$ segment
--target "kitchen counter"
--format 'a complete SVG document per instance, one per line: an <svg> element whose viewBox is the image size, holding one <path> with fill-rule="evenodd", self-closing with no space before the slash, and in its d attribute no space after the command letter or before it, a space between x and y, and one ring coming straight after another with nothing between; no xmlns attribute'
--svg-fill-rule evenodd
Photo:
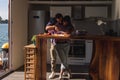
<svg viewBox="0 0 120 80"><path fill-rule="evenodd" d="M38 62L36 69L37 72L36 76L36 80L46 80L46 62L47 58L46 60L47 52L47 39L51 38L64 39L79 39L92 40L94 41L93 50L92 58L90 63L89 72L89 73L92 78L92 80L119 80L120 76L120 56L119 52L120 46L120 37L103 36L99 35L93 35L95 36L91 35L79 36L74 36L64 35L66 36L60 35L50 35L44 34L41 34L37 35L36 43L37 51L38 51L37 58L37 64Z"/></svg>

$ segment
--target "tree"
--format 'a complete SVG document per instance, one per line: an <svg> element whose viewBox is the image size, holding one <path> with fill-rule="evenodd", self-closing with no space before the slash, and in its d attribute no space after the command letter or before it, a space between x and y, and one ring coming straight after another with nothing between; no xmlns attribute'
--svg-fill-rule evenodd
<svg viewBox="0 0 120 80"><path fill-rule="evenodd" d="M0 23L2 21L2 17L0 15Z"/></svg>

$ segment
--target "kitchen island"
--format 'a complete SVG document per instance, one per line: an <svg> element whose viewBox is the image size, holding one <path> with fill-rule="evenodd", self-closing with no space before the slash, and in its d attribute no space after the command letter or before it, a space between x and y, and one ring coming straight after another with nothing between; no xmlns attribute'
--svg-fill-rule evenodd
<svg viewBox="0 0 120 80"><path fill-rule="evenodd" d="M63 35L65 36L59 35L52 35L42 34L38 34L36 38L37 55L37 59L36 72L36 80L46 80L46 72L47 56L46 58L47 54L47 39L53 38L60 39L77 39L92 40L94 41L93 52L91 62L90 61L89 73L92 78L92 80L119 80L120 78L120 55L119 51L120 47L120 37L103 36L99 35L93 35L77 36L71 36Z"/></svg>

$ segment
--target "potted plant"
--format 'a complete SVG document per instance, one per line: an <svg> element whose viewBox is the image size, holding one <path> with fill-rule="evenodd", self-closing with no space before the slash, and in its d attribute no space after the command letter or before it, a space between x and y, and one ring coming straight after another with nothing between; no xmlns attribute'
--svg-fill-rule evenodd
<svg viewBox="0 0 120 80"><path fill-rule="evenodd" d="M36 35L33 35L31 40L34 45L36 45Z"/></svg>

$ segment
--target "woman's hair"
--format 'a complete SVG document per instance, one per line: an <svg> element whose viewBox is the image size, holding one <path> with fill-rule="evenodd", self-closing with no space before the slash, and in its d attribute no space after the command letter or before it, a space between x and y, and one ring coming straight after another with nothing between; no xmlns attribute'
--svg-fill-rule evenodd
<svg viewBox="0 0 120 80"><path fill-rule="evenodd" d="M65 21L69 23L71 23L71 19L69 15L66 15L65 17L64 15L63 22Z"/></svg>

